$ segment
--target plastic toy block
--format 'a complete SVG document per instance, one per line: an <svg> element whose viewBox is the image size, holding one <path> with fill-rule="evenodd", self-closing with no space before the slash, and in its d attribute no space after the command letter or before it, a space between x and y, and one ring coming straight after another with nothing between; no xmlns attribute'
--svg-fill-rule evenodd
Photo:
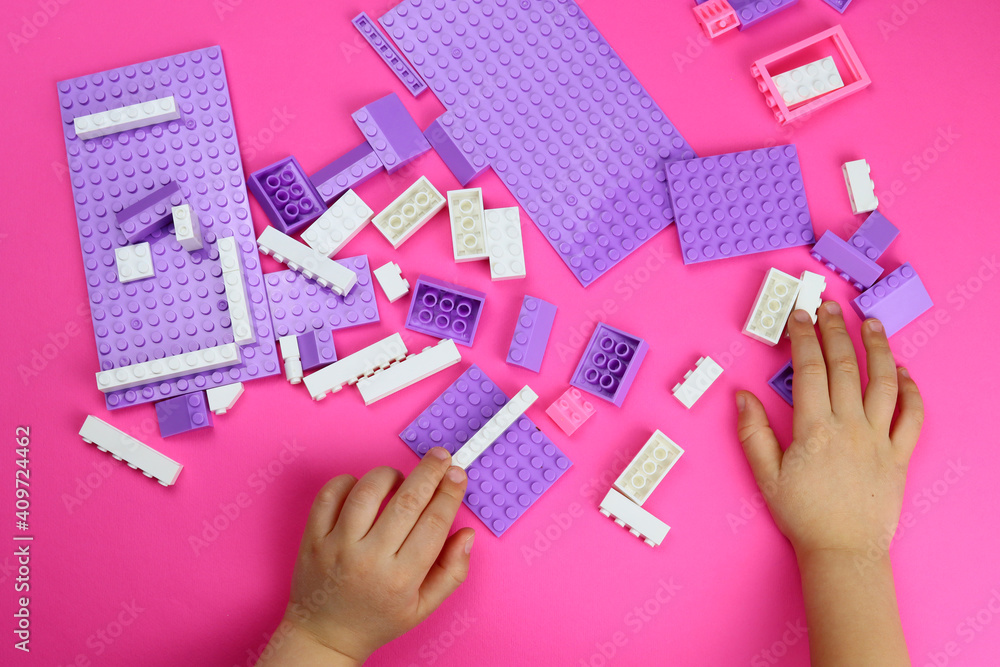
<svg viewBox="0 0 1000 667"><path fill-rule="evenodd" d="M175 235L178 242L186 251L191 252L202 249L204 245L201 226L196 212L189 204L185 203L178 206L173 206L171 212Z"/></svg>
<svg viewBox="0 0 1000 667"><path fill-rule="evenodd" d="M745 255L814 243L815 239L796 148L793 144L669 163L666 169L667 186L672 202L685 264Z"/></svg>
<svg viewBox="0 0 1000 667"><path fill-rule="evenodd" d="M768 382L769 386L791 406L793 402L792 381L793 383L793 365L790 359Z"/></svg>
<svg viewBox="0 0 1000 667"><path fill-rule="evenodd" d="M422 176L382 211L373 218L373 223L391 244L396 249L445 207L446 200L424 175Z"/></svg>
<svg viewBox="0 0 1000 667"><path fill-rule="evenodd" d="M518 206L498 209L485 210L485 221L486 243L489 256L491 277L493 281L525 278L526 270Z"/></svg>
<svg viewBox="0 0 1000 667"><path fill-rule="evenodd" d="M300 355L300 362L303 370L311 370L332 363L338 359L331 331L327 330L315 330L296 336Z"/></svg>
<svg viewBox="0 0 1000 667"><path fill-rule="evenodd" d="M448 191L447 196L452 237L454 258L457 263L488 258L484 225L484 208L481 188Z"/></svg>
<svg viewBox="0 0 1000 667"><path fill-rule="evenodd" d="M278 338L278 343L281 355L284 363L286 379L292 384L298 384L302 382L303 378L303 366L301 360L301 354L298 347L297 337L295 335Z"/></svg>
<svg viewBox="0 0 1000 667"><path fill-rule="evenodd" d="M822 108L870 86L871 80L844 31L842 27L838 25L754 62L751 68L751 74L755 79L768 107L772 110L779 124L783 125L806 116ZM772 72L784 72L832 55L835 60L844 64L838 71L845 85L837 89L791 108L783 99L775 83Z"/></svg>
<svg viewBox="0 0 1000 667"><path fill-rule="evenodd" d="M238 345L247 345L256 342L256 336L252 317L250 313L248 297L243 275L240 271L223 272L227 305L234 341Z"/></svg>
<svg viewBox="0 0 1000 667"><path fill-rule="evenodd" d="M304 384L314 400L321 400L332 392L338 392L347 384L354 384L361 378L372 374L406 358L407 348L399 333L395 333L316 372L305 377Z"/></svg>
<svg viewBox="0 0 1000 667"><path fill-rule="evenodd" d="M129 243L134 243L162 227L171 219L173 206L184 203L178 184L171 180L116 213L116 219L119 227Z"/></svg>
<svg viewBox="0 0 1000 667"><path fill-rule="evenodd" d="M184 376L234 365L241 362L240 348L234 342L223 345L184 353L168 357L98 372L96 376L98 387L104 393L112 392L147 384L156 383Z"/></svg>
<svg viewBox="0 0 1000 667"><path fill-rule="evenodd" d="M506 360L508 364L519 366L539 373L557 310L556 306L536 297L525 295L522 304Z"/></svg>
<svg viewBox="0 0 1000 667"><path fill-rule="evenodd" d="M570 384L615 404L620 408L632 384L646 354L649 346L643 339L630 335L603 322L599 322L573 375Z"/></svg>
<svg viewBox="0 0 1000 667"><path fill-rule="evenodd" d="M348 190L324 213L302 233L301 237L304 242L327 257L332 257L351 241L372 218L374 212L352 190Z"/></svg>
<svg viewBox="0 0 1000 667"><path fill-rule="evenodd" d="M709 357L701 357L696 363L696 368L685 373L683 382L675 385L671 393L689 410L723 372L722 367Z"/></svg>
<svg viewBox="0 0 1000 667"><path fill-rule="evenodd" d="M291 269L315 281L321 286L329 288L336 294L342 296L348 294L357 282L357 276L354 272L342 265L335 262L312 248L301 243L272 227L267 227L257 240L258 247L263 254L272 256L275 260L285 264Z"/></svg>
<svg viewBox="0 0 1000 667"><path fill-rule="evenodd" d="M873 211L847 241L848 245L852 246L872 261L877 261L899 234L899 229L878 211Z"/></svg>
<svg viewBox="0 0 1000 667"><path fill-rule="evenodd" d="M921 280L909 262L902 265L852 301L853 308L861 318L878 318L882 323L888 336L892 335L914 320L933 306L933 302Z"/></svg>
<svg viewBox="0 0 1000 667"><path fill-rule="evenodd" d="M749 337L772 346L778 343L793 307L800 287L799 280L772 267L765 277L743 329L743 333Z"/></svg>
<svg viewBox="0 0 1000 667"><path fill-rule="evenodd" d="M154 270L150 247L148 241L137 244L124 246L115 250L115 259L118 278L122 284L153 277Z"/></svg>
<svg viewBox="0 0 1000 667"><path fill-rule="evenodd" d="M243 274L245 270L242 253L237 241L234 237L227 236L217 238L216 250L219 256L219 263L222 270L223 274L235 272Z"/></svg>
<svg viewBox="0 0 1000 667"><path fill-rule="evenodd" d="M883 268L866 256L852 245L838 237L834 232L827 230L811 250L811 256L852 284L858 289L862 291L873 285L883 272Z"/></svg>
<svg viewBox="0 0 1000 667"><path fill-rule="evenodd" d="M116 459L125 462L128 466L141 472L145 476L156 480L164 486L172 486L176 481L184 466L94 416L88 415L80 430L79 434L85 442L96 445L99 450L109 453Z"/></svg>
<svg viewBox="0 0 1000 667"><path fill-rule="evenodd" d="M475 460L509 428L515 424L538 398L537 394L526 385L492 416L486 424L472 435L467 442L453 454L453 463L464 470L468 468Z"/></svg>
<svg viewBox="0 0 1000 667"><path fill-rule="evenodd" d="M851 3L852 0L823 0L827 4L835 9L842 14Z"/></svg>
<svg viewBox="0 0 1000 667"><path fill-rule="evenodd" d="M161 437L164 438L213 425L212 413L209 409L207 400L204 390L195 393L178 396L158 402L155 406Z"/></svg>
<svg viewBox="0 0 1000 667"><path fill-rule="evenodd" d="M96 138L181 118L173 95L74 118L74 131L79 138L85 140Z"/></svg>
<svg viewBox="0 0 1000 667"><path fill-rule="evenodd" d="M408 281L402 277L399 265L393 262L389 262L377 268L373 272L376 279L382 288L391 304L409 293L410 287Z"/></svg>
<svg viewBox="0 0 1000 667"><path fill-rule="evenodd" d="M641 539L650 546L654 547L662 543L670 529L670 527L614 489L610 489L608 493L600 504L600 511L603 515L613 519L616 524L629 530L630 533Z"/></svg>
<svg viewBox="0 0 1000 667"><path fill-rule="evenodd" d="M209 388L206 392L206 396L210 410L217 415L223 415L234 407L237 401L243 394L245 390L244 386L242 382L239 382L221 386Z"/></svg>
<svg viewBox="0 0 1000 667"><path fill-rule="evenodd" d="M546 413L563 431L569 437L597 411L595 407L578 389L570 387L559 398L546 409Z"/></svg>
<svg viewBox="0 0 1000 667"><path fill-rule="evenodd" d="M784 9L796 4L798 0L733 0L732 4L740 21L739 29L742 31L752 26Z"/></svg>
<svg viewBox="0 0 1000 667"><path fill-rule="evenodd" d="M403 0L379 19L382 25L451 115L450 136L472 163L485 158L561 259L583 286L590 284L669 225L674 218L663 185L663 171L667 162L694 157L694 151L574 0L551 2L438 2Z"/></svg>
<svg viewBox="0 0 1000 667"><path fill-rule="evenodd" d="M804 270L799 279L800 283L799 291L794 304L793 310L804 310L809 313L814 325L817 321L817 311L822 302L822 294L826 287L826 282L824 277L818 274Z"/></svg>
<svg viewBox="0 0 1000 667"><path fill-rule="evenodd" d="M774 76L773 79L776 89L787 106L791 107L843 87L844 83L831 56L827 57Z"/></svg>
<svg viewBox="0 0 1000 667"><path fill-rule="evenodd" d="M398 96L394 92L352 113L352 118L390 175L420 155L430 150L431 146Z"/></svg>
<svg viewBox="0 0 1000 667"><path fill-rule="evenodd" d="M614 483L614 487L637 505L642 506L655 489L684 453L683 449L659 430L656 430L621 474Z"/></svg>
<svg viewBox="0 0 1000 667"><path fill-rule="evenodd" d="M740 23L735 11L727 0L711 0L702 4L696 5L693 9L696 19L703 29L707 37L713 38L739 27Z"/></svg>
<svg viewBox="0 0 1000 667"><path fill-rule="evenodd" d="M408 356L402 361L361 379L356 384L366 405L370 405L435 374L461 361L461 355L453 340L442 340L436 346L425 348L422 352Z"/></svg>
<svg viewBox="0 0 1000 667"><path fill-rule="evenodd" d="M849 196L852 212L856 214L874 211L878 205L878 199L875 193L875 186L870 176L870 166L865 159L845 163L842 168Z"/></svg>
<svg viewBox="0 0 1000 667"><path fill-rule="evenodd" d="M366 13L362 12L351 21L364 38L412 94L416 97L427 89L427 85L407 62L392 43L382 35L375 23Z"/></svg>
<svg viewBox="0 0 1000 667"><path fill-rule="evenodd" d="M485 303L485 293L427 276L422 274L417 280L405 324L406 328L443 339L451 339L458 343L468 346L472 346Z"/></svg>
<svg viewBox="0 0 1000 667"><path fill-rule="evenodd" d="M523 415L501 435L466 470L469 482L464 502L496 536L501 536L573 464L527 416ZM454 454L507 403L507 396L474 363L400 433L400 438L417 456L422 457L434 446L441 446Z"/></svg>
<svg viewBox="0 0 1000 667"><path fill-rule="evenodd" d="M285 234L294 234L322 214L321 196L298 162L295 157L288 157L252 173L247 181L247 185L273 226Z"/></svg>
<svg viewBox="0 0 1000 667"><path fill-rule="evenodd" d="M476 144L470 140L470 136L456 120L453 112L445 112L424 131L424 136L435 150L460 184L464 187L472 180L481 174L489 167L489 163L483 153L477 150Z"/></svg>
<svg viewBox="0 0 1000 667"><path fill-rule="evenodd" d="M331 204L346 191L359 186L384 169L384 166L375 154L373 149L366 141L322 169L312 176L310 180L327 205Z"/></svg>

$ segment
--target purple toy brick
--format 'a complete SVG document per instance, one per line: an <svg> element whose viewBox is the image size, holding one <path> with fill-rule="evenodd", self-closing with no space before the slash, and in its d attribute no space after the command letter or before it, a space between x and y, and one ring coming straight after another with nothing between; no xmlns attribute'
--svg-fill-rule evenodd
<svg viewBox="0 0 1000 667"><path fill-rule="evenodd" d="M515 330L510 345L506 361L510 364L517 365L535 372L539 372L557 309L555 305L535 297L524 295Z"/></svg>
<svg viewBox="0 0 1000 667"><path fill-rule="evenodd" d="M490 165L482 153L476 152L471 140L459 123L455 122L454 114L450 112L445 112L424 131L424 135L449 169L463 187L486 170ZM464 144L464 149L459 147Z"/></svg>
<svg viewBox="0 0 1000 667"><path fill-rule="evenodd" d="M831 231L827 231L813 247L811 251L812 257L821 262L833 271L862 291L871 286L884 271L881 267Z"/></svg>
<svg viewBox="0 0 1000 667"><path fill-rule="evenodd" d="M431 146L400 99L394 92L373 102L353 113L352 117L376 155L390 174L394 172L420 155L430 150Z"/></svg>
<svg viewBox="0 0 1000 667"><path fill-rule="evenodd" d="M274 227L286 234L291 235L303 228L318 217L324 210L321 196L306 175L301 166L294 157L288 157L252 173L248 181L248 186Z"/></svg>
<svg viewBox="0 0 1000 667"><path fill-rule="evenodd" d="M796 149L793 144L670 163L666 168L666 178L676 220L684 262L688 264L809 244L815 240Z"/></svg>
<svg viewBox="0 0 1000 667"><path fill-rule="evenodd" d="M297 336L297 343L300 354L300 362L303 370L309 370L337 361L337 355L331 331L326 329L322 329L308 332Z"/></svg>
<svg viewBox="0 0 1000 667"><path fill-rule="evenodd" d="M100 368L104 370L233 342L222 271L214 241L224 233L235 237L241 248L250 309L254 319L257 343L241 347L242 364L106 394L106 406L112 410L218 386L273 375L280 372L248 202L221 50L216 46L64 81L57 84L69 170ZM148 238L157 278L122 286L116 277L114 251L127 242L118 227L111 205L156 188L166 177L180 184L202 225L205 248L189 254L166 229L152 232ZM72 118L169 95L174 96L183 119L89 141L76 137Z"/></svg>
<svg viewBox="0 0 1000 667"><path fill-rule="evenodd" d="M382 35L375 23L366 13L364 11L352 20L352 23L366 40L412 94L416 97L427 89L427 85L420 77L391 42Z"/></svg>
<svg viewBox="0 0 1000 667"><path fill-rule="evenodd" d="M366 141L343 156L320 170L309 179L327 205L331 204L349 189L354 188L363 183L384 169L383 165L375 154L373 149Z"/></svg>
<svg viewBox="0 0 1000 667"><path fill-rule="evenodd" d="M793 366L790 359L768 382L772 389L782 397L789 405L793 405L792 380L793 382Z"/></svg>
<svg viewBox="0 0 1000 667"><path fill-rule="evenodd" d="M663 187L665 163L695 156L691 148L573 0L545 2L437 2L404 0L379 20L464 132L458 144L472 161L482 154L582 285L587 286L671 223L673 214Z"/></svg>
<svg viewBox="0 0 1000 667"><path fill-rule="evenodd" d="M649 346L643 339L630 335L600 321L571 379L571 385L600 397L620 407L633 382Z"/></svg>
<svg viewBox="0 0 1000 667"><path fill-rule="evenodd" d="M932 307L933 302L916 272L909 263L905 263L852 301L853 308L861 318L878 318L884 325L887 336L891 336Z"/></svg>
<svg viewBox="0 0 1000 667"><path fill-rule="evenodd" d="M424 275L420 275L413 290L410 306L405 324L406 328L443 339L449 338L462 345L472 346L485 302L485 293Z"/></svg>
<svg viewBox="0 0 1000 667"><path fill-rule="evenodd" d="M181 395L156 403L155 407L161 435L164 438L197 429L213 426L212 412L208 409L208 402L204 390L194 393Z"/></svg>
<svg viewBox="0 0 1000 667"><path fill-rule="evenodd" d="M357 283L347 296L339 296L297 272L290 269L266 274L264 278L274 331L277 338L292 335L298 336L313 331L329 331L378 322L379 316L372 278L366 255L336 260L339 263L353 270L357 275Z"/></svg>
<svg viewBox="0 0 1000 667"><path fill-rule="evenodd" d="M525 415L503 433L466 470L469 482L464 502L496 536L502 535L572 464L568 457ZM441 446L453 454L507 402L508 398L476 365L472 365L400 434L400 439L421 458L434 446Z"/></svg>
<svg viewBox="0 0 1000 667"><path fill-rule="evenodd" d="M780 11L796 4L798 0L730 0L730 4L736 12L740 22L739 30L742 31L749 27L754 25Z"/></svg>
<svg viewBox="0 0 1000 667"><path fill-rule="evenodd" d="M122 209L116 213L116 219L123 234L129 243L133 244L159 229L172 219L172 207L181 205L184 201L178 185L174 180L168 180L165 184L142 197L134 203Z"/></svg>
<svg viewBox="0 0 1000 667"><path fill-rule="evenodd" d="M851 3L852 0L824 0L824 2L835 9L842 14Z"/></svg>
<svg viewBox="0 0 1000 667"><path fill-rule="evenodd" d="M876 210L871 213L862 224L846 242L873 261L877 261L899 234L899 229L889 221L886 217Z"/></svg>

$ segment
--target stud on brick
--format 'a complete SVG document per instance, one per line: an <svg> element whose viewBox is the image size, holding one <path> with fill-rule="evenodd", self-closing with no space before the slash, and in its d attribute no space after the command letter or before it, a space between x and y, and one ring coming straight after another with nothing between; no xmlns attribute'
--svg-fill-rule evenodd
<svg viewBox="0 0 1000 667"><path fill-rule="evenodd" d="M252 173L247 180L247 185L273 226L279 231L286 234L294 234L314 220L323 212L321 196L305 173L295 157L288 157Z"/></svg>
<svg viewBox="0 0 1000 667"><path fill-rule="evenodd" d="M491 281L525 278L526 270L518 206L498 209L485 210L485 222L486 244L490 262Z"/></svg>
<svg viewBox="0 0 1000 667"><path fill-rule="evenodd" d="M793 403L793 394L792 390L793 376L793 365L790 359L768 382L769 386L791 406Z"/></svg>
<svg viewBox="0 0 1000 667"><path fill-rule="evenodd" d="M754 339L772 346L778 343L791 312L800 287L800 281L772 267L765 277L743 329L744 334Z"/></svg>
<svg viewBox="0 0 1000 667"><path fill-rule="evenodd" d="M301 237L304 242L326 257L331 258L356 236L372 218L374 212L352 190L348 190L325 212L302 233Z"/></svg>
<svg viewBox="0 0 1000 667"><path fill-rule="evenodd" d="M539 372L558 307L539 298L526 295L523 300L506 360L508 364L519 366L535 372Z"/></svg>
<svg viewBox="0 0 1000 667"><path fill-rule="evenodd" d="M172 120L181 118L173 95L161 98L74 118L73 122L75 134L81 139L92 139Z"/></svg>
<svg viewBox="0 0 1000 667"><path fill-rule="evenodd" d="M203 248L202 229L195 210L189 204L185 203L178 206L173 206L171 212L175 235L178 242L189 253Z"/></svg>
<svg viewBox="0 0 1000 667"><path fill-rule="evenodd" d="M852 301L852 306L861 318L877 318L882 322L887 336L891 336L932 307L933 302L921 280L909 262L902 265Z"/></svg>
<svg viewBox="0 0 1000 667"><path fill-rule="evenodd" d="M709 357L698 358L695 369L685 373L683 382L675 385L672 390L672 394L689 410L723 372L722 367Z"/></svg>
<svg viewBox="0 0 1000 667"><path fill-rule="evenodd" d="M420 275L414 288L410 306L405 324L406 328L443 339L452 339L456 342L468 346L472 346L485 303L485 293L424 275Z"/></svg>
<svg viewBox="0 0 1000 667"><path fill-rule="evenodd" d="M178 184L171 179L164 185L157 187L130 205L122 209L116 213L116 220L121 231L129 243L134 243L164 226L172 217L173 207L185 203Z"/></svg>
<svg viewBox="0 0 1000 667"><path fill-rule="evenodd" d="M684 450L659 430L656 430L621 474L614 483L614 487L636 504L641 507L683 454Z"/></svg>
<svg viewBox="0 0 1000 667"><path fill-rule="evenodd" d="M340 391L344 385L356 383L359 379L374 373L406 358L407 348L399 333L395 333L322 369L305 377L304 382L307 389L314 400L321 400L331 393Z"/></svg>
<svg viewBox="0 0 1000 667"><path fill-rule="evenodd" d="M862 291L873 285L883 272L881 266L861 252L859 248L843 240L832 231L827 230L810 251L812 257Z"/></svg>
<svg viewBox="0 0 1000 667"><path fill-rule="evenodd" d="M384 170L384 166L375 154L368 142L364 142L322 169L310 177L310 181L327 205L331 204L344 193L348 190L359 186L375 175Z"/></svg>
<svg viewBox="0 0 1000 667"><path fill-rule="evenodd" d="M352 113L352 118L390 175L431 148L427 140L398 96L393 92Z"/></svg>
<svg viewBox="0 0 1000 667"><path fill-rule="evenodd" d="M235 365L241 362L240 348L234 342L223 345L175 355L168 357L100 371L96 375L98 387L102 392L106 393L176 378Z"/></svg>
<svg viewBox="0 0 1000 667"><path fill-rule="evenodd" d="M235 383L209 388L206 392L209 409L217 415L224 414L233 408L246 389L241 381Z"/></svg>
<svg viewBox="0 0 1000 667"><path fill-rule="evenodd" d="M465 470L491 445L509 428L513 425L538 398L537 394L526 385L490 418L468 441L453 454L453 464Z"/></svg>
<svg viewBox="0 0 1000 667"><path fill-rule="evenodd" d="M425 137L460 184L464 187L472 180L481 174L489 167L489 163L478 145L464 129L453 113L449 111L438 118L423 132Z"/></svg>
<svg viewBox="0 0 1000 667"><path fill-rule="evenodd" d="M445 207L446 199L423 175L382 211L373 218L373 223L391 244L396 248L400 246Z"/></svg>
<svg viewBox="0 0 1000 667"><path fill-rule="evenodd" d="M155 407L161 436L164 438L198 429L213 426L212 413L209 409L207 400L204 390L194 393L173 397L156 403Z"/></svg>
<svg viewBox="0 0 1000 667"><path fill-rule="evenodd" d="M788 107L792 107L835 90L843 87L844 83L837 69L832 57L827 57L774 76L773 81L778 93Z"/></svg>
<svg viewBox="0 0 1000 667"><path fill-rule="evenodd" d="M563 431L567 436L571 435L597 411L595 407L576 387L570 387L561 396L546 409L546 413Z"/></svg>
<svg viewBox="0 0 1000 667"><path fill-rule="evenodd" d="M740 23L735 11L727 0L710 0L694 6L693 10L697 21L704 31L707 37L714 38L739 27Z"/></svg>
<svg viewBox="0 0 1000 667"><path fill-rule="evenodd" d="M448 191L447 195L452 237L454 258L456 262L462 262L489 258L484 222L484 213L482 188L469 189Z"/></svg>
<svg viewBox="0 0 1000 667"><path fill-rule="evenodd" d="M624 400L636 376L649 347L645 341L599 321L569 384L593 394L620 407Z"/></svg>
<svg viewBox="0 0 1000 667"><path fill-rule="evenodd" d="M115 249L116 268L120 283L127 283L153 277L155 273L150 250L149 242L143 242L138 244L123 247Z"/></svg>
<svg viewBox="0 0 1000 667"><path fill-rule="evenodd" d="M286 379L292 384L299 384L303 379L303 369L301 361L301 357L296 336L286 336L278 339L278 343L285 368Z"/></svg>

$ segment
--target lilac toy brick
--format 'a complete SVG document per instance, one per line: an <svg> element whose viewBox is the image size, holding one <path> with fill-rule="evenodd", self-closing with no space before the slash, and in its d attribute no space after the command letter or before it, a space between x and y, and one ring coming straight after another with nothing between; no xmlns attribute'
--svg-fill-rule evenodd
<svg viewBox="0 0 1000 667"><path fill-rule="evenodd" d="M251 174L247 184L273 226L289 236L300 230L320 215L324 210L321 196L294 157L288 157Z"/></svg>
<svg viewBox="0 0 1000 667"><path fill-rule="evenodd" d="M842 14L850 4L852 0L824 0L824 2Z"/></svg>
<svg viewBox="0 0 1000 667"><path fill-rule="evenodd" d="M466 470L469 482L464 502L496 536L501 536L573 464L527 416L523 415L516 423L502 433ZM399 435L403 442L422 458L432 446L441 446L453 454L473 436L508 401L508 397L476 366L472 365Z"/></svg>
<svg viewBox="0 0 1000 667"><path fill-rule="evenodd" d="M197 429L213 426L212 412L208 409L208 402L204 390L199 392L178 396L156 403L155 407L161 436L164 438Z"/></svg>
<svg viewBox="0 0 1000 667"><path fill-rule="evenodd" d="M510 364L520 366L535 372L539 372L557 309L555 305L527 294L523 299L514 334L511 341L506 361Z"/></svg>
<svg viewBox="0 0 1000 667"><path fill-rule="evenodd" d="M695 156L691 148L573 0L546 2L429 2L425 0L404 0L379 20L448 111L453 112L458 144L473 163L482 154L582 285L587 286L671 223L673 214L663 187L665 163Z"/></svg>
<svg viewBox="0 0 1000 667"><path fill-rule="evenodd" d="M796 4L798 0L731 0L731 4L735 11L740 22L740 32L780 11Z"/></svg>
<svg viewBox="0 0 1000 667"><path fill-rule="evenodd" d="M873 285L883 272L883 268L832 232L833 231L827 231L813 247L811 251L811 256L820 262L862 291Z"/></svg>
<svg viewBox="0 0 1000 667"><path fill-rule="evenodd" d="M352 20L353 24L369 44L413 95L418 96L427 89L427 85L405 60L402 55L391 42L382 35L375 23L366 13L362 12Z"/></svg>
<svg viewBox="0 0 1000 667"><path fill-rule="evenodd" d="M472 346L485 302L485 293L426 276L420 275L415 285L405 325L409 329L444 339L449 338L462 345Z"/></svg>
<svg viewBox="0 0 1000 667"><path fill-rule="evenodd" d="M684 262L688 264L809 244L815 240L796 149L792 144L669 163L666 169L666 178L676 220Z"/></svg>
<svg viewBox="0 0 1000 667"><path fill-rule="evenodd" d="M877 261L899 234L899 229L889 221L886 217L876 210L871 213L862 224L848 240L847 243L855 248L869 259L873 261Z"/></svg>
<svg viewBox="0 0 1000 667"><path fill-rule="evenodd" d="M364 142L340 158L320 170L309 179L327 205L331 204L345 192L363 183L384 169L383 165L375 154L373 149L368 143Z"/></svg>
<svg viewBox="0 0 1000 667"><path fill-rule="evenodd" d="M432 123L423 134L458 181L463 187L486 170L490 166L484 155L476 151L469 136L455 119L454 114L448 111Z"/></svg>
<svg viewBox="0 0 1000 667"><path fill-rule="evenodd" d="M772 389L782 397L789 405L793 405L792 380L793 382L793 366L790 359L768 382Z"/></svg>
<svg viewBox="0 0 1000 667"><path fill-rule="evenodd" d="M643 339L628 334L615 328L599 322L585 351L572 377L570 384L615 404L620 408L632 384L649 347Z"/></svg>
<svg viewBox="0 0 1000 667"><path fill-rule="evenodd" d="M395 92L373 102L353 113L352 117L388 173L392 173L431 148L427 140Z"/></svg>
<svg viewBox="0 0 1000 667"><path fill-rule="evenodd" d="M222 55L216 46L58 82L59 103L100 369L106 370L233 342L221 269L215 244L219 235L233 236L241 248L249 303L258 342L241 348L241 364L105 394L109 410L275 374L280 371L254 237ZM122 202L157 188L166 177L179 184L202 226L205 248L188 253L166 229L148 235L156 278L122 286L114 269L114 250L125 244L111 202ZM85 141L75 135L72 118L140 102L138 91L145 97L159 98L174 95L182 120L123 132L111 137Z"/></svg>
<svg viewBox="0 0 1000 667"><path fill-rule="evenodd" d="M303 370L309 370L338 361L331 330L323 329L308 332L297 336L297 344L300 354L300 362Z"/></svg>
<svg viewBox="0 0 1000 667"><path fill-rule="evenodd" d="M861 318L878 318L884 325L887 337L892 335L932 307L933 302L916 272L909 263L905 263L852 301L853 308Z"/></svg>
<svg viewBox="0 0 1000 667"><path fill-rule="evenodd" d="M133 244L159 229L172 219L172 206L179 206L185 202L176 182L168 179L165 184L142 197L134 203L122 209L116 213L118 225L128 242Z"/></svg>

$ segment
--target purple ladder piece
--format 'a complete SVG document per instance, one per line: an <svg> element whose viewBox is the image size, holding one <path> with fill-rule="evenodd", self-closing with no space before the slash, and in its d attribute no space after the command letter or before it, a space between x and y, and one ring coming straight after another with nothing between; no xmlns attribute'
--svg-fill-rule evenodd
<svg viewBox="0 0 1000 667"><path fill-rule="evenodd" d="M337 355L331 331L326 329L320 329L307 332L297 336L297 343L300 354L300 362L304 371L313 369L337 361Z"/></svg>
<svg viewBox="0 0 1000 667"><path fill-rule="evenodd" d="M570 384L606 400L620 407L632 384L649 347L645 341L599 321L585 351L571 379Z"/></svg>
<svg viewBox="0 0 1000 667"><path fill-rule="evenodd" d="M400 99L394 92L365 106L353 113L352 117L388 173L392 173L420 155L430 150L431 146Z"/></svg>
<svg viewBox="0 0 1000 667"><path fill-rule="evenodd" d="M449 169L463 187L476 177L483 173L490 165L483 154L475 151L474 146L469 141L469 137L455 120L454 115L450 112L445 112L424 131L424 135ZM466 144L464 150L460 145Z"/></svg>
<svg viewBox="0 0 1000 667"><path fill-rule="evenodd" d="M852 0L823 0L827 4L842 14L851 3Z"/></svg>
<svg viewBox="0 0 1000 667"><path fill-rule="evenodd" d="M371 46L412 94L416 97L427 89L427 85L413 69L394 45L382 35L375 23L366 13L364 11L352 20L352 23Z"/></svg>
<svg viewBox="0 0 1000 667"><path fill-rule="evenodd" d="M274 331L278 338L291 335L297 336L313 331L329 331L378 322L379 316L373 283L367 256L363 256L334 260L357 273L357 283L348 295L342 297L291 269L266 274L264 278Z"/></svg>
<svg viewBox="0 0 1000 667"><path fill-rule="evenodd" d="M213 426L212 412L209 410L205 390L194 393L177 396L156 403L155 407L160 433L163 438L197 429Z"/></svg>
<svg viewBox="0 0 1000 667"><path fill-rule="evenodd" d="M780 11L796 4L798 0L730 0L730 4L736 12L740 22L739 30L742 31L749 27L754 25Z"/></svg>
<svg viewBox="0 0 1000 667"><path fill-rule="evenodd" d="M122 209L115 214L118 225L128 242L133 244L159 229L172 219L172 207L181 205L184 201L178 185L174 180L168 180L165 184L157 188L142 197L134 203Z"/></svg>
<svg viewBox="0 0 1000 667"><path fill-rule="evenodd" d="M873 285L883 272L883 268L853 247L831 231L826 231L811 250L812 257L821 262L833 271L862 291Z"/></svg>
<svg viewBox="0 0 1000 667"><path fill-rule="evenodd" d="M236 238L243 255L244 275L258 342L241 347L242 364L106 394L106 405L111 410L236 382L244 382L280 372L248 202L221 50L216 46L59 82L58 96L100 369L104 370L234 342L216 240L223 232ZM189 253L163 228L148 236L156 279L121 285L115 270L114 249L126 245L110 203L154 189L165 177L179 183L203 228L204 249ZM73 118L173 94L183 119L93 140L80 140L74 132Z"/></svg>
<svg viewBox="0 0 1000 667"><path fill-rule="evenodd" d="M248 186L274 227L286 234L290 235L300 230L314 220L325 210L322 204L322 198L295 158L289 157L252 173L248 181Z"/></svg>
<svg viewBox="0 0 1000 667"><path fill-rule="evenodd" d="M520 366L535 372L539 372L553 324L557 309L555 305L535 297L524 295L515 330L510 345L506 361L510 364Z"/></svg>
<svg viewBox="0 0 1000 667"><path fill-rule="evenodd" d="M878 318L884 325L887 337L892 335L932 307L933 302L921 280L909 263L905 263L852 301L853 308L861 318Z"/></svg>
<svg viewBox="0 0 1000 667"><path fill-rule="evenodd" d="M385 168L375 154L373 149L366 141L320 170L309 179L327 205L331 204L345 192L365 182Z"/></svg>
<svg viewBox="0 0 1000 667"><path fill-rule="evenodd" d="M793 382L793 366L790 359L768 382L769 386L785 400L789 405L793 405L792 380Z"/></svg>
<svg viewBox="0 0 1000 667"><path fill-rule="evenodd" d="M873 261L877 261L899 234L899 229L877 210L871 213L862 224L846 242Z"/></svg>
<svg viewBox="0 0 1000 667"><path fill-rule="evenodd" d="M480 2L436 2L405 0L380 18L380 22L464 131L464 138L459 145L470 159L483 155L582 285L587 286L672 222L671 208L663 186L666 162L695 157L691 148L575 2L568 0L543 2L484 0Z"/></svg>
<svg viewBox="0 0 1000 667"><path fill-rule="evenodd" d="M796 149L793 144L670 163L666 168L666 178L676 220L684 262L688 264L810 244L815 240Z"/></svg>
<svg viewBox="0 0 1000 667"><path fill-rule="evenodd" d="M406 328L443 339L449 338L462 345L472 346L485 303L485 293L424 275L420 275L414 287L410 306L405 324Z"/></svg>
<svg viewBox="0 0 1000 667"><path fill-rule="evenodd" d="M469 481L464 502L496 536L501 536L572 464L568 457L524 414L516 423L502 433L466 470ZM421 458L433 447L441 446L453 454L495 414L508 401L508 397L476 365L472 365L399 435L403 442Z"/></svg>

